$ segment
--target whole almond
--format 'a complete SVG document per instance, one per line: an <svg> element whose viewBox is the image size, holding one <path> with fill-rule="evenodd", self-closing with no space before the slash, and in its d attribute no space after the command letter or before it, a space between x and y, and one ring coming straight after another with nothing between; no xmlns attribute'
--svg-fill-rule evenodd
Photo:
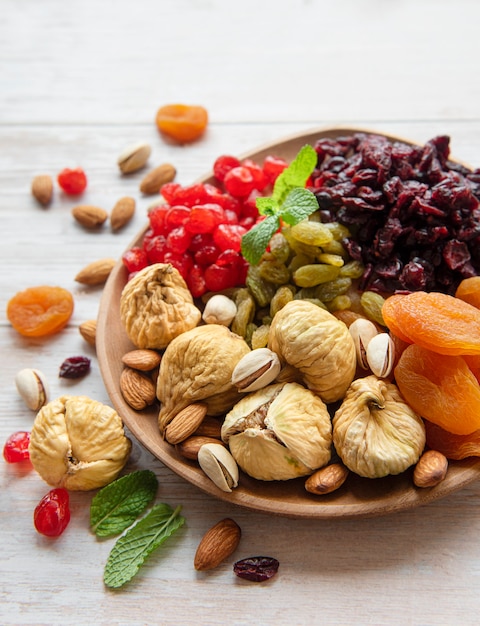
<svg viewBox="0 0 480 626"><path fill-rule="evenodd" d="M305 483L305 489L309 492L318 495L324 495L332 492L338 489L345 481L348 476L349 472L348 468L341 463L333 463L318 470L308 477Z"/></svg>
<svg viewBox="0 0 480 626"><path fill-rule="evenodd" d="M108 277L116 263L116 260L112 258L103 258L105 259L100 259L93 262L84 267L75 277L75 281L87 285L92 285L90 286L99 285L105 283Z"/></svg>
<svg viewBox="0 0 480 626"><path fill-rule="evenodd" d="M110 215L110 222L112 230L116 231L124 227L132 218L135 212L136 204L134 198L126 196L119 199L114 206Z"/></svg>
<svg viewBox="0 0 480 626"><path fill-rule="evenodd" d="M108 213L103 209L99 207L91 205L77 205L72 210L72 214L76 221L84 227L88 229L94 229L102 225L108 219Z"/></svg>
<svg viewBox="0 0 480 626"><path fill-rule="evenodd" d="M415 467L413 475L413 481L415 486L423 488L434 487L444 480L448 469L448 460L445 455L435 450L428 450L419 459Z"/></svg>
<svg viewBox="0 0 480 626"><path fill-rule="evenodd" d="M236 550L241 538L241 529L235 521L229 518L224 518L207 531L198 545L194 559L194 566L197 571L203 571L212 569L216 567Z"/></svg>
<svg viewBox="0 0 480 626"><path fill-rule="evenodd" d="M123 397L129 406L137 410L142 410L154 403L156 396L156 391L155 386L152 380L140 372L131 368L125 367L120 376L120 389Z"/></svg>
<svg viewBox="0 0 480 626"><path fill-rule="evenodd" d="M147 173L140 183L140 191L146 195L158 194L163 184L173 181L176 175L176 170L174 166L168 163L164 163Z"/></svg>
<svg viewBox="0 0 480 626"><path fill-rule="evenodd" d="M222 422L218 419L212 416L206 416L197 429L194 434L218 439L221 439L221 434Z"/></svg>
<svg viewBox="0 0 480 626"><path fill-rule="evenodd" d="M166 440L173 445L179 443L194 433L202 422L207 412L207 405L200 403L193 403L182 410L171 420L165 429L164 435Z"/></svg>
<svg viewBox="0 0 480 626"><path fill-rule="evenodd" d="M203 435L197 435L195 434L176 444L175 448L180 455L187 459L196 461L198 458L198 452L203 445L209 443L220 443L224 445L218 438L211 437Z"/></svg>
<svg viewBox="0 0 480 626"><path fill-rule="evenodd" d="M160 354L154 350L146 349L137 349L128 352L123 355L122 360L123 364L134 369L145 371L149 371L154 369L159 366L161 359Z"/></svg>
<svg viewBox="0 0 480 626"><path fill-rule="evenodd" d="M126 148L119 156L117 162L122 173L126 174L134 172L144 167L151 153L151 148L149 144L145 143L138 143Z"/></svg>
<svg viewBox="0 0 480 626"><path fill-rule="evenodd" d="M49 175L38 175L33 178L31 186L31 192L34 197L41 205L45 206L49 204L51 200L53 193L53 178Z"/></svg>
<svg viewBox="0 0 480 626"><path fill-rule="evenodd" d="M95 346L96 340L96 320L89 320L80 324L79 329L80 334L85 340L89 345Z"/></svg>

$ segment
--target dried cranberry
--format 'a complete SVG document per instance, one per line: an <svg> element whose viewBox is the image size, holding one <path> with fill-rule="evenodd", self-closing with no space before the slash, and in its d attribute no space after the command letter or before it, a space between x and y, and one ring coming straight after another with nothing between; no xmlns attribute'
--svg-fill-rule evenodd
<svg viewBox="0 0 480 626"><path fill-rule="evenodd" d="M69 379L78 379L83 377L90 372L91 361L88 357L82 356L74 356L64 360L60 367L59 373L59 377Z"/></svg>
<svg viewBox="0 0 480 626"><path fill-rule="evenodd" d="M20 462L29 458L29 451L30 433L26 431L19 431L14 433L9 437L4 445L3 452L4 459L9 463L15 463Z"/></svg>
<svg viewBox="0 0 480 626"><path fill-rule="evenodd" d="M49 537L56 537L62 534L70 521L69 496L67 490L60 488L56 488L51 490L44 496L36 507L34 513L34 525L37 531L42 534Z"/></svg>
<svg viewBox="0 0 480 626"><path fill-rule="evenodd" d="M84 191L87 185L87 178L85 172L80 168L71 169L65 168L58 174L57 179L59 185L64 192L70 195L79 195Z"/></svg>
<svg viewBox="0 0 480 626"><path fill-rule="evenodd" d="M276 558L261 556L256 556L243 559L236 562L233 567L235 574L239 577L254 582L262 582L270 579L275 576L279 568L279 562Z"/></svg>

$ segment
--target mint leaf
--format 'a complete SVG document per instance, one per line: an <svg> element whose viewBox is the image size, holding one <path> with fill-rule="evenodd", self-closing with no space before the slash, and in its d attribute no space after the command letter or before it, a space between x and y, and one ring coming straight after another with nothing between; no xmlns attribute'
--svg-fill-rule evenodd
<svg viewBox="0 0 480 626"><path fill-rule="evenodd" d="M271 197L257 197L256 200L256 206L258 210L261 215L272 215L276 213L278 208L275 200Z"/></svg>
<svg viewBox="0 0 480 626"><path fill-rule="evenodd" d="M92 500L90 511L90 527L98 537L106 537L118 534L130 526L154 499L158 488L158 481L154 473L149 470L141 470L126 475L116 480L100 490Z"/></svg>
<svg viewBox="0 0 480 626"><path fill-rule="evenodd" d="M290 191L286 198L282 207L282 220L290 225L294 225L306 218L319 209L318 202L314 194L306 188L297 187Z"/></svg>
<svg viewBox="0 0 480 626"><path fill-rule="evenodd" d="M265 219L254 226L246 233L242 236L241 251L243 256L247 261L253 265L257 265L265 251L272 236L278 229L280 225L279 217L276 215L268 215Z"/></svg>
<svg viewBox="0 0 480 626"><path fill-rule="evenodd" d="M111 551L104 570L104 582L107 587L118 588L122 586L134 577L149 555L185 523L185 519L180 514L181 506L174 510L167 504L159 504L154 506L150 512L134 526L118 539Z"/></svg>
<svg viewBox="0 0 480 626"><path fill-rule="evenodd" d="M296 187L305 187L306 182L316 166L317 162L318 156L315 150L311 145L307 144L301 148L295 159L289 165L278 177L275 182L272 197L277 204L281 207L290 191Z"/></svg>

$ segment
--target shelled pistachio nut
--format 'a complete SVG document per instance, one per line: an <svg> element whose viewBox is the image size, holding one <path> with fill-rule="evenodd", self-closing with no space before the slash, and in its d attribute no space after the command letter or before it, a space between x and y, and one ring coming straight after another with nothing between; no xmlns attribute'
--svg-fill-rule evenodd
<svg viewBox="0 0 480 626"><path fill-rule="evenodd" d="M48 402L49 390L48 384L45 376L40 370L26 368L19 371L15 377L15 381L18 392L24 401L27 407L33 411L38 411Z"/></svg>
<svg viewBox="0 0 480 626"><path fill-rule="evenodd" d="M231 492L233 488L238 487L239 473L237 464L230 452L220 443L209 443L202 445L198 452L198 462L203 471L212 481L217 487L226 492Z"/></svg>
<svg viewBox="0 0 480 626"><path fill-rule="evenodd" d="M281 368L281 364L278 355L268 348L258 348L245 355L237 364L232 373L232 382L240 391L245 392L256 391L268 385L274 381L280 372Z"/></svg>

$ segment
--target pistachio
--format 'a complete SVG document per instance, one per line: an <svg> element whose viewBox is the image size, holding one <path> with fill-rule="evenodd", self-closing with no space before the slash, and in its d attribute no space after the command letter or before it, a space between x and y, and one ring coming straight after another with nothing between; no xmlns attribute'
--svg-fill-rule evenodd
<svg viewBox="0 0 480 626"><path fill-rule="evenodd" d="M228 327L237 313L237 307L233 300L222 294L216 294L207 301L202 317L206 324L220 324Z"/></svg>
<svg viewBox="0 0 480 626"><path fill-rule="evenodd" d="M142 142L128 147L119 155L117 162L122 173L127 174L141 169L146 163L151 153L151 148L149 144Z"/></svg>
<svg viewBox="0 0 480 626"><path fill-rule="evenodd" d="M217 487L226 492L230 492L238 485L239 473L237 464L230 452L221 443L209 443L202 445L198 452L198 461L201 468Z"/></svg>
<svg viewBox="0 0 480 626"><path fill-rule="evenodd" d="M240 391L245 392L256 391L268 385L273 382L280 372L281 366L279 358L277 354L268 348L258 348L246 354L236 365L232 373L232 382Z"/></svg>
<svg viewBox="0 0 480 626"><path fill-rule="evenodd" d="M360 367L365 370L369 370L369 365L367 359L367 347L372 338L378 334L378 331L374 323L364 318L357 318L349 327L349 331L354 341L357 358L357 362Z"/></svg>
<svg viewBox="0 0 480 626"><path fill-rule="evenodd" d="M26 368L19 371L15 377L15 381L18 392L24 401L27 407L33 411L39 411L48 401L49 390L47 381L43 373L36 369L30 369Z"/></svg>
<svg viewBox="0 0 480 626"><path fill-rule="evenodd" d="M380 378L384 378L388 376L392 370L395 356L395 347L393 341L388 333L379 333L370 340L367 346L366 355L368 364L372 372L373 373Z"/></svg>

